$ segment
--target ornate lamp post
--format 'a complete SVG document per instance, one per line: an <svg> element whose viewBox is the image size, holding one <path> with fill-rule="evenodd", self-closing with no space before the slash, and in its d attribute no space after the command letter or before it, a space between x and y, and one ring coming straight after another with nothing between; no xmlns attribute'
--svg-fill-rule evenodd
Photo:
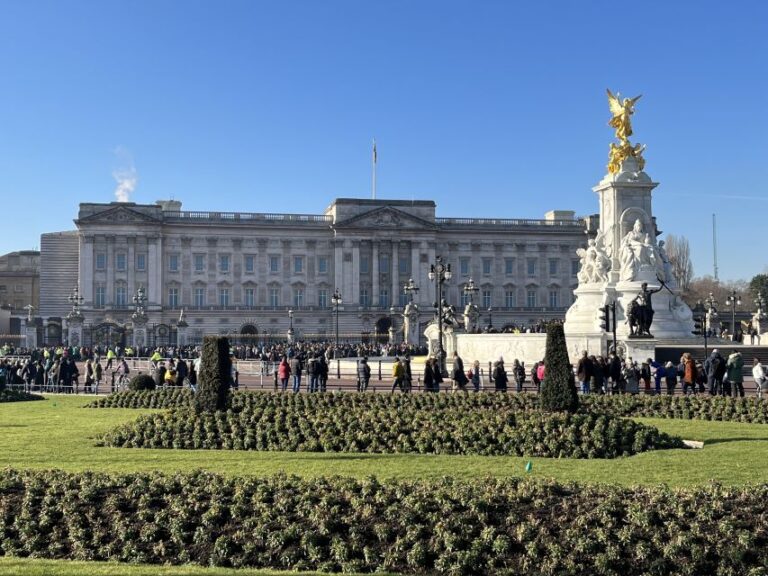
<svg viewBox="0 0 768 576"><path fill-rule="evenodd" d="M492 321L492 307L489 306L487 310L489 316L488 317L488 327L489 333L492 328L493 328Z"/></svg>
<svg viewBox="0 0 768 576"><path fill-rule="evenodd" d="M143 286L140 286L135 294L132 299L134 303L135 307L135 311L132 315L133 321L142 320L146 320L146 314L145 310L144 305L147 299L144 292Z"/></svg>
<svg viewBox="0 0 768 576"><path fill-rule="evenodd" d="M443 375L447 377L446 363L446 356L443 344L443 291L442 287L444 282L450 280L452 276L451 267L449 263L444 263L443 258L439 255L436 259L436 263L431 265L428 276L430 280L435 282L437 300L435 307L437 311L438 327L438 346L437 350L440 369Z"/></svg>
<svg viewBox="0 0 768 576"><path fill-rule="evenodd" d="M731 306L732 317L731 328L731 340L735 342L736 336L735 313L737 304L740 307L741 303L740 295L733 289L730 294L726 298L726 305Z"/></svg>
<svg viewBox="0 0 768 576"><path fill-rule="evenodd" d="M294 339L293 318L295 312L291 309L288 310L289 324L289 328L287 334L287 338L289 343L293 343Z"/></svg>
<svg viewBox="0 0 768 576"><path fill-rule="evenodd" d="M712 292L710 292L704 302L707 311L706 316L706 330L712 332L714 337L719 337L719 324L717 308L718 302L716 301ZM717 334L713 334L716 330Z"/></svg>
<svg viewBox="0 0 768 576"><path fill-rule="evenodd" d="M469 280L462 288L463 293L468 296L470 306L473 303L473 297L479 290L479 288L470 276Z"/></svg>
<svg viewBox="0 0 768 576"><path fill-rule="evenodd" d="M136 309L132 315L133 325L133 345L139 347L144 347L147 343L147 317L144 305L147 300L143 286L140 286L132 299ZM180 320L183 320L183 308L182 310ZM183 332L186 325L181 327Z"/></svg>
<svg viewBox="0 0 768 576"><path fill-rule="evenodd" d="M342 296L338 288L336 288L331 298L331 302L335 310L335 344L334 357L338 357L339 337L339 306L343 303Z"/></svg>
<svg viewBox="0 0 768 576"><path fill-rule="evenodd" d="M72 310L68 317L82 317L82 314L80 308L85 298L80 294L79 290L79 286L76 286L68 298L68 300L72 306Z"/></svg>
<svg viewBox="0 0 768 576"><path fill-rule="evenodd" d="M758 317L762 317L764 313L765 304L765 300L762 293L758 293L757 297L755 298L754 302L757 308L756 314Z"/></svg>
<svg viewBox="0 0 768 576"><path fill-rule="evenodd" d="M464 317L464 327L467 332L474 332L480 315L477 308L473 302L473 296L479 291L479 287L475 284L474 280L470 277L468 282L462 287L462 291L468 301L467 301L463 311Z"/></svg>

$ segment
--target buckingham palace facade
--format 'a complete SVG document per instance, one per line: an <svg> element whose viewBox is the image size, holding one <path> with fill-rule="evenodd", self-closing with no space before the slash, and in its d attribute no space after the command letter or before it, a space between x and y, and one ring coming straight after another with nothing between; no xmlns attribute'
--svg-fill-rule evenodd
<svg viewBox="0 0 768 576"><path fill-rule="evenodd" d="M413 296L420 309L419 323L425 325L433 319L436 288L427 276L438 255L452 266L453 278L443 286L446 300L460 311L468 296L461 288L472 278L479 289L473 299L480 309L482 322L500 329L509 324L525 325L543 318L561 317L572 302L578 268L577 248L584 246L591 218L579 219L570 211L551 211L542 220L457 217L436 217L435 201L335 199L323 214L286 214L184 211L179 200L159 201L155 204L117 203L81 203L74 231L46 234L41 237L41 316L45 341L66 340L67 315L72 311L72 291L77 287L83 326L83 345L112 341L132 344L132 319L137 291L144 291L148 345L200 342L205 334L225 334L247 338L284 338L292 326L296 338L333 339L338 314L339 331L345 341L384 336L392 324L399 330L398 317L410 296L402 290L410 278L419 289ZM182 308L185 325L183 342L177 327ZM331 300L337 289L342 301L337 311Z"/></svg>

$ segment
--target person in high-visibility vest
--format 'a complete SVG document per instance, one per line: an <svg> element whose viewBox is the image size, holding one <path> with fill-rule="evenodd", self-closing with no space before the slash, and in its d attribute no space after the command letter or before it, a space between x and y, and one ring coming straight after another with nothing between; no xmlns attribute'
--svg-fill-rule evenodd
<svg viewBox="0 0 768 576"><path fill-rule="evenodd" d="M109 370L112 366L113 361L116 357L116 355L113 349L112 348L108 348L107 353L107 363L105 367L105 370Z"/></svg>

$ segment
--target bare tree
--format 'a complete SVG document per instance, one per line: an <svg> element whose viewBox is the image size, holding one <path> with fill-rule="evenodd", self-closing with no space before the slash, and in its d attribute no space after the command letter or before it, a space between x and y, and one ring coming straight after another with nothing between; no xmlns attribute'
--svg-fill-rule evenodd
<svg viewBox="0 0 768 576"><path fill-rule="evenodd" d="M689 291L691 281L693 277L693 266L690 257L690 249L688 240L684 237L678 237L670 234L666 236L666 250L672 269L672 273L675 278L680 289L685 293Z"/></svg>

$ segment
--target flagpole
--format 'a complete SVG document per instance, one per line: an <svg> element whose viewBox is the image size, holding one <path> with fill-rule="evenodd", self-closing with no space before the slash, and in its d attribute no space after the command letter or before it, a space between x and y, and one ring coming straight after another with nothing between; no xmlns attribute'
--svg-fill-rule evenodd
<svg viewBox="0 0 768 576"><path fill-rule="evenodd" d="M373 142L372 157L372 199L376 200L376 172L377 156L376 143L374 138Z"/></svg>

